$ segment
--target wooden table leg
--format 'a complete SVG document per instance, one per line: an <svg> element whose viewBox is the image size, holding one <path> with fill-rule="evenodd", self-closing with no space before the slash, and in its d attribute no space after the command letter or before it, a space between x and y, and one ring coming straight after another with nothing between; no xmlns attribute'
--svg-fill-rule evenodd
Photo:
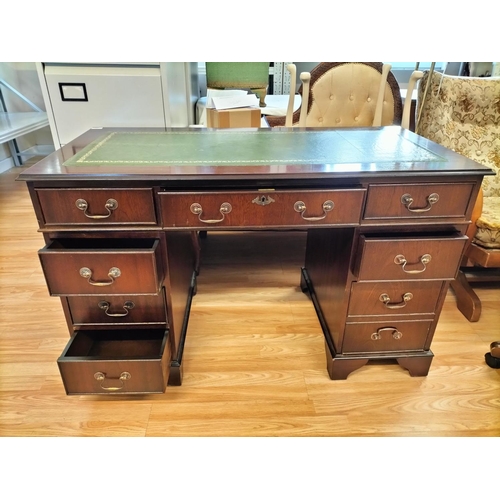
<svg viewBox="0 0 500 500"><path fill-rule="evenodd" d="M451 282L451 287L456 295L457 305L458 308L467 319L471 322L476 322L479 320L481 313L481 301L468 282L466 276L462 270L459 270L457 277L454 281Z"/></svg>

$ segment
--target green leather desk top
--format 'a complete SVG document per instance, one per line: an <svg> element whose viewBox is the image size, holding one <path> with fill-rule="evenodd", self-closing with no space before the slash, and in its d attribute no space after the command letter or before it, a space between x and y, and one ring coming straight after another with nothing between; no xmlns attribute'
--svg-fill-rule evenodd
<svg viewBox="0 0 500 500"><path fill-rule="evenodd" d="M367 140L366 131L356 134L333 130L303 131L303 130L263 132L255 129L221 129L206 131L182 129L167 132L161 131L111 132L90 143L75 155L64 162L64 166L70 167L106 165L111 166L172 165L179 166L228 165L235 166L264 165L341 164L425 162L446 162L446 159L414 143L397 133L388 132L378 135L376 141Z"/></svg>
<svg viewBox="0 0 500 500"><path fill-rule="evenodd" d="M261 186L265 187L335 185L342 181L356 183L369 178L388 179L425 176L438 177L453 175L465 176L492 175L492 170L450 150L397 126L376 128L310 129L221 129L181 128L167 129L121 128L91 129L21 173L17 179L26 181L51 182L155 182L163 185L198 188L210 186Z"/></svg>

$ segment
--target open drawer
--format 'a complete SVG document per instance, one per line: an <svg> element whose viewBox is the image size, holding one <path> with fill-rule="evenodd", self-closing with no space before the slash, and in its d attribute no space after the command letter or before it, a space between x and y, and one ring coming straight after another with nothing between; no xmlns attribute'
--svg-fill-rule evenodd
<svg viewBox="0 0 500 500"><path fill-rule="evenodd" d="M159 294L163 279L163 267L161 261L161 249L159 240L153 239L83 238L65 239L61 238L53 241L38 252L49 291L52 296L71 295L94 295Z"/></svg>
<svg viewBox="0 0 500 500"><path fill-rule="evenodd" d="M389 235L385 236L363 235L360 238L361 249L360 253L361 257L355 272L359 281L418 280L450 280L455 278L462 256L463 251L468 238L463 235L454 233L443 235L436 234L426 235L408 235L402 234L398 236Z"/></svg>
<svg viewBox="0 0 500 500"><path fill-rule="evenodd" d="M145 329L125 330L82 330L75 333L57 361L67 394L130 394L161 393L165 391L168 381L171 357L170 344L168 340L169 330L161 329Z"/></svg>

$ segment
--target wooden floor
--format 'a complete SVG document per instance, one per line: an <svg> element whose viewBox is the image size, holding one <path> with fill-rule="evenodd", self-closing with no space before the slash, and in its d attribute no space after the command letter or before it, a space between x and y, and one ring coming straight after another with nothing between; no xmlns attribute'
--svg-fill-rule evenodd
<svg viewBox="0 0 500 500"><path fill-rule="evenodd" d="M432 347L435 356L428 377L413 378L397 365L370 364L352 373L346 381L331 381L328 376L321 330L309 298L299 290L299 271L305 247L304 232L210 233L203 243L202 268L192 309L184 354L184 379L182 387L168 387L165 394L148 396L65 396L56 361L69 338L59 299L49 297L36 252L44 245L24 183L14 181L22 168L14 168L0 176L0 436L500 436L500 372L485 365L484 356L493 340L500 340L500 289L491 286L477 289L483 304L483 315L478 323L468 323L455 307L453 294L448 295Z"/></svg>

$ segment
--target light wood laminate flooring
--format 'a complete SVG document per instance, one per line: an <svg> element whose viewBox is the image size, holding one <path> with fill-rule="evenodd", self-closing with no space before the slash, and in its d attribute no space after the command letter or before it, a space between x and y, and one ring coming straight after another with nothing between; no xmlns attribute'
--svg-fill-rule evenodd
<svg viewBox="0 0 500 500"><path fill-rule="evenodd" d="M202 244L201 272L198 279L198 292L193 302L183 360L184 378L181 387L168 387L165 394L142 396L66 396L55 362L70 338L59 299L49 297L37 254L43 242L25 184L14 180L23 167L0 174L0 436L429 436L500 436L500 371L489 368L483 360L491 341L500 340L500 284L476 287L484 308L479 323L470 323L457 311L453 294L449 291L431 348L435 355L428 377L412 377L396 364L369 364L351 374L346 381L333 381L328 378L322 333L310 299L298 288L305 247L305 232L210 232Z"/></svg>

